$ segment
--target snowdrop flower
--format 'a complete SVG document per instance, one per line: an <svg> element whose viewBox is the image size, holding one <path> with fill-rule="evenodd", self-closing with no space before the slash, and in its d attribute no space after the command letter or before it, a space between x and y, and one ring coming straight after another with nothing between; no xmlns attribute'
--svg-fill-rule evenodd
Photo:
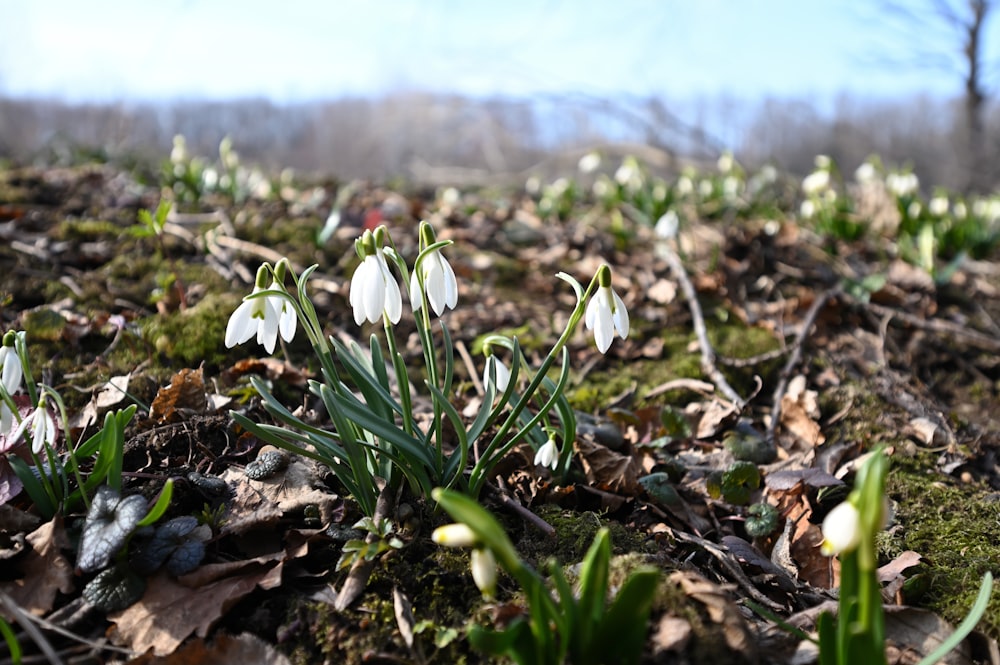
<svg viewBox="0 0 1000 665"><path fill-rule="evenodd" d="M694 189L694 185L691 177L685 174L679 177L676 184L676 189L678 196L683 197L687 196L693 193Z"/></svg>
<svg viewBox="0 0 1000 665"><path fill-rule="evenodd" d="M578 169L581 173L586 174L592 173L600 167L601 161L601 157L599 153L595 152L589 152L580 158L578 165Z"/></svg>
<svg viewBox="0 0 1000 665"><path fill-rule="evenodd" d="M8 395L12 395L18 391L21 385L23 377L23 370L20 358L17 354L15 344L16 332L10 331L3 336L3 344L0 348L0 383ZM5 401L0 401L0 436L10 432L14 425L14 414Z"/></svg>
<svg viewBox="0 0 1000 665"><path fill-rule="evenodd" d="M471 554L470 567L474 582L487 600L491 599L495 596L497 580L497 563L494 554L487 548L475 548Z"/></svg>
<svg viewBox="0 0 1000 665"><path fill-rule="evenodd" d="M732 153L728 151L724 151L717 160L717 168L721 174L728 174L734 167L734 158Z"/></svg>
<svg viewBox="0 0 1000 665"><path fill-rule="evenodd" d="M670 239L676 237L679 226L679 218L677 214L674 210L668 210L658 220L654 227L654 232L656 236L665 239Z"/></svg>
<svg viewBox="0 0 1000 665"><path fill-rule="evenodd" d="M260 297L256 298L246 297L230 317L226 330L225 343L227 348L244 343L256 335L257 342L263 346L269 353L273 353L277 339L280 330L287 342L292 338L284 336L290 331L294 335L294 325L290 325L279 310L275 308L274 297ZM258 270L252 295L265 290L266 279L269 272L269 266L266 262Z"/></svg>
<svg viewBox="0 0 1000 665"><path fill-rule="evenodd" d="M16 333L10 331L3 336L3 344L0 348L0 381L8 394L12 395L17 392L20 387L23 377L23 371L20 358L17 354L15 345Z"/></svg>
<svg viewBox="0 0 1000 665"><path fill-rule="evenodd" d="M611 288L611 269L606 265L602 265L598 273L598 289L589 303L585 312L585 325L588 329L593 330L596 344L601 353L605 353L611 344L616 330L621 338L627 338L629 330L629 322L628 313L622 300Z"/></svg>
<svg viewBox="0 0 1000 665"><path fill-rule="evenodd" d="M477 545L479 541L472 529L463 523L452 523L436 528L433 532L431 537L434 543L450 547L471 547Z"/></svg>
<svg viewBox="0 0 1000 665"><path fill-rule="evenodd" d="M534 464L539 466L548 467L554 470L558 466L559 451L554 439L550 437L537 451L534 460Z"/></svg>
<svg viewBox="0 0 1000 665"><path fill-rule="evenodd" d="M860 544L861 538L860 513L853 503L845 501L831 510L824 519L822 526L822 531L824 539L821 545L821 552L825 557L852 551Z"/></svg>
<svg viewBox="0 0 1000 665"><path fill-rule="evenodd" d="M496 356L492 354L488 356L484 372L483 381L484 387L492 384L491 373L495 376L495 388L498 393L504 393L508 386L510 378L510 370Z"/></svg>
<svg viewBox="0 0 1000 665"><path fill-rule="evenodd" d="M860 184L868 184L874 182L877 175L875 167L870 161L866 161L859 166L855 171L854 176L856 181Z"/></svg>
<svg viewBox="0 0 1000 665"><path fill-rule="evenodd" d="M800 216L806 219L813 217L816 213L816 205L814 201L810 199L807 199L801 202L800 209Z"/></svg>
<svg viewBox="0 0 1000 665"><path fill-rule="evenodd" d="M393 325L400 320L402 311L402 301L399 287L389 270L382 248L382 242L386 233L385 228L380 226L374 233L367 231L356 243L357 250L362 259L362 263L355 272L350 284L349 301L353 308L355 323L359 325L365 320L375 324L384 314Z"/></svg>
<svg viewBox="0 0 1000 665"><path fill-rule="evenodd" d="M817 170L805 177L802 182L802 189L805 194L812 195L817 193L825 189L829 186L830 178L830 172L823 170Z"/></svg>
<svg viewBox="0 0 1000 665"><path fill-rule="evenodd" d="M11 436L11 440L18 440L26 431L30 430L31 436L31 447L34 454L40 454L45 448L46 444L53 446L56 438L57 428L54 420L45 405L44 395L30 416L24 418L14 430Z"/></svg>
<svg viewBox="0 0 1000 665"><path fill-rule="evenodd" d="M928 203L928 210L930 214L937 217L941 217L947 214L949 209L949 202L947 196L940 195L932 198Z"/></svg>
<svg viewBox="0 0 1000 665"><path fill-rule="evenodd" d="M424 292L432 309L439 317L447 308L453 308L457 305L458 288L455 274L449 262L444 258L439 249L435 249L421 257L410 278L409 293L413 311L417 312L422 306ZM426 221L420 224L420 240L423 252L436 241L432 227Z"/></svg>

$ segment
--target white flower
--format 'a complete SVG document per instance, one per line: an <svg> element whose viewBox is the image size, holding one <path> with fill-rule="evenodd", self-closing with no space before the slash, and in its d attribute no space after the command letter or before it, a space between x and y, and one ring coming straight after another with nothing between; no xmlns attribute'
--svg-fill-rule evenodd
<svg viewBox="0 0 1000 665"><path fill-rule="evenodd" d="M422 305L421 284L425 291L432 310L439 316L443 313L446 308L453 308L457 305L458 288L455 274L450 264L438 250L434 250L423 258L418 269L411 274L410 285L410 298L414 312L418 311Z"/></svg>
<svg viewBox="0 0 1000 665"><path fill-rule="evenodd" d="M8 394L13 395L20 387L23 376L23 372L21 362L14 346L6 346L0 346L0 381Z"/></svg>
<svg viewBox="0 0 1000 665"><path fill-rule="evenodd" d="M615 331L623 338L627 338L629 330L629 320L628 313L622 300L612 289L609 284L600 286L588 305L585 314L585 325L588 329L593 330L596 344L601 353L605 353L611 344ZM610 272L607 279L610 281Z"/></svg>
<svg viewBox="0 0 1000 665"><path fill-rule="evenodd" d="M805 194L810 195L815 194L827 188L830 182L830 172L823 170L817 170L805 177L802 182L802 189Z"/></svg>
<svg viewBox="0 0 1000 665"><path fill-rule="evenodd" d="M875 166L870 162L863 162L855 171L854 176L856 181L861 184L868 184L874 182L877 176Z"/></svg>
<svg viewBox="0 0 1000 665"><path fill-rule="evenodd" d="M473 578L475 583L486 599L492 599L496 593L497 573L497 563L492 551L486 548L477 548L472 551L470 565Z"/></svg>
<svg viewBox="0 0 1000 665"><path fill-rule="evenodd" d="M801 203L800 210L800 216L806 219L811 218L816 212L816 206L815 202L810 199L806 199Z"/></svg>
<svg viewBox="0 0 1000 665"><path fill-rule="evenodd" d="M436 528L432 534L432 540L438 544L450 547L471 547L478 544L478 539L472 529L465 524L461 523L452 523Z"/></svg>
<svg viewBox="0 0 1000 665"><path fill-rule="evenodd" d="M654 234L661 238L668 239L676 237L679 226L679 218L677 214L674 210L668 210L658 220L654 227Z"/></svg>
<svg viewBox="0 0 1000 665"><path fill-rule="evenodd" d="M539 466L548 467L554 470L558 466L559 450L553 438L549 438L537 451L534 458L534 464Z"/></svg>
<svg viewBox="0 0 1000 665"><path fill-rule="evenodd" d="M596 152L590 152L581 157L578 163L578 169L581 173L586 174L592 173L598 169L601 163L601 156Z"/></svg>
<svg viewBox="0 0 1000 665"><path fill-rule="evenodd" d="M726 151L721 154L717 161L717 168L721 174L728 174L733 169L735 162L732 153Z"/></svg>
<svg viewBox="0 0 1000 665"><path fill-rule="evenodd" d="M935 196L928 202L928 210L931 215L938 217L946 215L949 209L949 202L947 196Z"/></svg>
<svg viewBox="0 0 1000 665"><path fill-rule="evenodd" d="M510 370L495 355L490 355L487 359L486 367L484 371L483 382L486 387L491 384L491 367L494 367L493 371L495 378L495 385L497 393L505 393L510 379Z"/></svg>
<svg viewBox="0 0 1000 665"><path fill-rule="evenodd" d="M245 342L255 335L258 343L264 346L268 353L273 353L279 331L280 321L280 315L270 297L260 297L258 298L245 298L231 316L227 325L225 337L225 342L227 349ZM251 295L264 290L261 286L255 286Z"/></svg>
<svg viewBox="0 0 1000 665"><path fill-rule="evenodd" d="M50 446L54 445L57 431L55 422L42 401L35 409L29 417L24 418L11 435L11 440L17 441L29 428L31 430L32 452L37 455L43 451L46 443Z"/></svg>
<svg viewBox="0 0 1000 665"><path fill-rule="evenodd" d="M823 522L822 531L824 539L821 545L821 553L827 556L848 552L857 547L861 540L860 514L857 508L851 503L845 501L834 508L828 513Z"/></svg>
<svg viewBox="0 0 1000 665"><path fill-rule="evenodd" d="M355 272L351 282L349 297L349 301L353 308L355 321L359 326L365 319L374 324L385 314L392 323L399 323L402 311L402 300L398 284L392 276L381 248L376 247L374 253L368 254Z"/></svg>

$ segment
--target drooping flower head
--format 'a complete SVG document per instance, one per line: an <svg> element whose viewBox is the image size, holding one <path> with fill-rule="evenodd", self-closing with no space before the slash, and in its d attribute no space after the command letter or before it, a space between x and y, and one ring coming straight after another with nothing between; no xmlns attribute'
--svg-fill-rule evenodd
<svg viewBox="0 0 1000 665"><path fill-rule="evenodd" d="M350 284L349 301L353 308L355 323L359 325L365 320L375 324L384 314L393 325L400 320L402 311L402 300L399 286L389 270L383 249L387 233L384 226L378 226L374 233L366 230L362 236L355 243L356 250L362 262L355 272Z"/></svg>
<svg viewBox="0 0 1000 665"><path fill-rule="evenodd" d="M821 546L822 555L829 556L849 552L858 546L861 540L861 533L860 514L856 506L848 501L844 501L831 510L826 516L822 525L823 540Z"/></svg>
<svg viewBox="0 0 1000 665"><path fill-rule="evenodd" d="M279 330L279 311L275 309L273 297L245 297L243 301L232 314L227 325L225 340L227 348L244 343L256 335L257 342L265 347L268 353L273 353L276 343ZM250 295L266 290L271 267L265 262L257 271L254 289Z"/></svg>
<svg viewBox="0 0 1000 665"><path fill-rule="evenodd" d="M627 338L629 330L629 319L627 310L622 300L611 288L611 269L606 265L602 265L598 272L598 288L588 305L585 314L585 326L594 332L595 342L600 352L605 353L610 346L616 330L621 338Z"/></svg>
<svg viewBox="0 0 1000 665"><path fill-rule="evenodd" d="M454 308L457 303L458 291L456 276L449 262L442 255L439 248L428 250L436 241L432 226L426 222L421 222L419 234L421 254L410 277L409 293L414 313L419 311L423 304L423 296L425 295L433 311L439 316L448 308Z"/></svg>
<svg viewBox="0 0 1000 665"><path fill-rule="evenodd" d="M555 470L558 465L559 457L559 450L554 439L551 436L537 451L534 458L534 464L539 466L548 467Z"/></svg>

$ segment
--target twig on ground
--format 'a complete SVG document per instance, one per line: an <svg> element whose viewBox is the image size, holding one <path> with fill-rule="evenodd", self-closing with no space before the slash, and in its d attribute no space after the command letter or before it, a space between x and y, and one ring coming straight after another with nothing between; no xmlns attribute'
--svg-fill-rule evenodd
<svg viewBox="0 0 1000 665"><path fill-rule="evenodd" d="M699 301L693 285L678 254L667 242L661 242L660 247L675 277L678 281L688 303L692 318L693 325L698 341L701 353L701 364L702 370L711 380L716 387L734 406L737 412L741 412L747 401L739 395L730 385L715 363L715 353L707 335L707 330Z"/></svg>
<svg viewBox="0 0 1000 665"><path fill-rule="evenodd" d="M987 351L996 352L1000 351L1000 339L945 320L933 318L928 319L873 303L858 303L880 316L886 316L903 322L913 327L960 338L970 345Z"/></svg>
<svg viewBox="0 0 1000 665"><path fill-rule="evenodd" d="M19 606L7 593L0 591L0 603L6 611L33 641L44 654L50 663L54 665L62 665L63 661L39 628L35 624L32 617Z"/></svg>
<svg viewBox="0 0 1000 665"><path fill-rule="evenodd" d="M511 495L505 488L494 487L488 484L483 487L493 496L500 501L502 505L516 513L526 521L531 524L544 533L547 537L554 538L556 535L555 529L540 517L525 507Z"/></svg>
<svg viewBox="0 0 1000 665"><path fill-rule="evenodd" d="M793 372L800 360L805 340L809 334L820 312L829 301L841 293L840 288L836 287L825 292L813 302L802 323L792 347L792 352L781 371L779 381L772 399L772 410L765 437L768 442L774 442L776 430L780 420L781 412L781 402L786 392Z"/></svg>

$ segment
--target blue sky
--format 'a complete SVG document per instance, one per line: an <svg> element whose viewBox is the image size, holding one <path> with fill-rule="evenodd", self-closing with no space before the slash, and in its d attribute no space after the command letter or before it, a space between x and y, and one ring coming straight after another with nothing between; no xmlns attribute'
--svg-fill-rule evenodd
<svg viewBox="0 0 1000 665"><path fill-rule="evenodd" d="M920 92L949 97L962 92L956 73L887 65L887 58L909 59L905 33L886 29L880 13L864 0L503 0L329 0L155 0L0 0L0 95L61 97L70 101L263 96L279 102L383 93L401 89L487 95L579 92L601 96L649 94L686 101L724 96L751 101L766 97L831 98L840 93L885 98ZM946 50L953 45L944 34L923 32L919 42Z"/></svg>

